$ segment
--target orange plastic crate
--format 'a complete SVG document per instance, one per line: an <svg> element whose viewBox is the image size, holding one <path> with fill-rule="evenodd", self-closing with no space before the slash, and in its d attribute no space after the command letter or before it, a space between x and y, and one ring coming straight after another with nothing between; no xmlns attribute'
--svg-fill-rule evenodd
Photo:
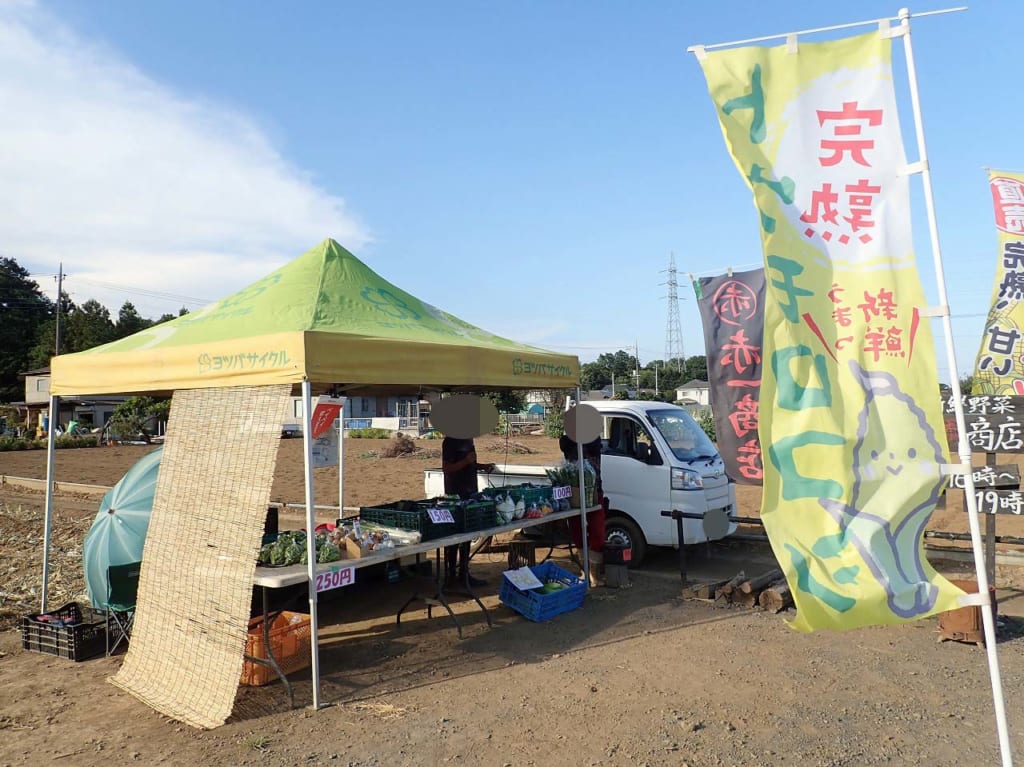
<svg viewBox="0 0 1024 767"><path fill-rule="evenodd" d="M283 611L271 623L269 634L269 644L274 658L282 670L286 674L308 667L310 663L311 629L310 616L307 614ZM248 658L244 661L240 684L251 686L262 686L278 679L276 672L269 666L254 662ZM245 654L254 658L267 658L263 638L262 617L250 619Z"/></svg>

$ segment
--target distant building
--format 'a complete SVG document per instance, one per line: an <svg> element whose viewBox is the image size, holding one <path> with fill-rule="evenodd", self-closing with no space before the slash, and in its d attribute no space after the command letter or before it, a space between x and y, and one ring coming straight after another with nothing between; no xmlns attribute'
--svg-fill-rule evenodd
<svg viewBox="0 0 1024 767"><path fill-rule="evenodd" d="M586 399L592 401L613 399L615 394L625 394L627 399L634 400L637 396L637 389L626 384L615 383L614 387L610 384L598 390L589 390L586 394Z"/></svg>
<svg viewBox="0 0 1024 767"><path fill-rule="evenodd" d="M685 404L692 404L706 408L710 406L710 388L708 382L698 379L694 379L676 389L676 401Z"/></svg>
<svg viewBox="0 0 1024 767"><path fill-rule="evenodd" d="M32 437L43 428L44 418L48 416L50 392L50 369L46 367L18 373L25 379L25 401L8 403L19 413L20 430ZM90 429L104 426L110 418L118 405L128 398L121 396L109 396L107 397L86 399L62 397L60 400L58 426L64 430L72 420Z"/></svg>
<svg viewBox="0 0 1024 767"><path fill-rule="evenodd" d="M429 402L420 400L417 394L392 396L347 396L343 413L345 429L372 428L380 428L392 431L400 431L406 434L417 435L426 429L425 421L429 410ZM302 398L293 396L289 416L284 419L284 427L290 429L297 428L301 431L302 415Z"/></svg>

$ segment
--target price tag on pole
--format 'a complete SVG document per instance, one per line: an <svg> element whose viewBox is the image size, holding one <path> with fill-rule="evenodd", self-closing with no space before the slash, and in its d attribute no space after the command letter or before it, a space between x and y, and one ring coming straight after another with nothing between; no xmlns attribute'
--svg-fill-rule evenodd
<svg viewBox="0 0 1024 767"><path fill-rule="evenodd" d="M316 574L316 591L319 593L354 584L355 580L355 568L350 565L333 565L330 570Z"/></svg>

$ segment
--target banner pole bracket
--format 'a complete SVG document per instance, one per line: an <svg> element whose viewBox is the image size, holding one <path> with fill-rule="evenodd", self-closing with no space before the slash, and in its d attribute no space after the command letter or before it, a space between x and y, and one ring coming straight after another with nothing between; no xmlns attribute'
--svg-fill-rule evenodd
<svg viewBox="0 0 1024 767"><path fill-rule="evenodd" d="M950 309L948 304L943 304L943 305L924 307L919 308L918 311L921 317L939 318L948 317L950 316Z"/></svg>
<svg viewBox="0 0 1024 767"><path fill-rule="evenodd" d="M888 38L892 39L902 37L907 33L907 29L904 26L900 25L894 27L889 24L889 20L887 19L879 23L879 31L880 35L883 39Z"/></svg>
<svg viewBox="0 0 1024 767"><path fill-rule="evenodd" d="M910 175L923 173L931 168L926 158L915 162L906 164L897 170L897 175L901 177Z"/></svg>
<svg viewBox="0 0 1024 767"><path fill-rule="evenodd" d="M957 598L957 603L962 607L974 606L983 607L989 607L992 603L990 595L988 591L983 593L979 592L975 593L967 593Z"/></svg>

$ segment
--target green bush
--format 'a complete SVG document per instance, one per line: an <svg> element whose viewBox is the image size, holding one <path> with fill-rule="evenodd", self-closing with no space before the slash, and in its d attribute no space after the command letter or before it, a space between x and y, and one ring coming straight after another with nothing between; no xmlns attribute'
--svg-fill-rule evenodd
<svg viewBox="0 0 1024 767"><path fill-rule="evenodd" d="M56 438L55 446L57 449L66 448L78 448L97 447L100 443L99 435L77 436L72 436L64 435Z"/></svg>
<svg viewBox="0 0 1024 767"><path fill-rule="evenodd" d="M110 432L123 439L134 439L139 435L143 434L146 424L152 419L166 421L169 416L170 400L161 400L151 397L132 397L118 405L114 411L110 420L109 427Z"/></svg>
<svg viewBox="0 0 1024 767"><path fill-rule="evenodd" d="M717 439L714 419L711 411L706 410L701 412L696 420L701 427L712 441L717 443Z"/></svg>
<svg viewBox="0 0 1024 767"><path fill-rule="evenodd" d="M346 438L363 439L386 439L392 436L390 431L386 429L367 427L369 428L354 429L347 431Z"/></svg>
<svg viewBox="0 0 1024 767"><path fill-rule="evenodd" d="M546 437L558 438L562 435L564 427L564 411L554 408L545 416L544 427L544 432Z"/></svg>
<svg viewBox="0 0 1024 767"><path fill-rule="evenodd" d="M0 452L27 450L35 450L46 449L47 444L46 440L41 440L11 437L0 437ZM93 435L82 437L65 436L58 437L55 441L55 449L66 449L97 447L101 444L98 436Z"/></svg>

